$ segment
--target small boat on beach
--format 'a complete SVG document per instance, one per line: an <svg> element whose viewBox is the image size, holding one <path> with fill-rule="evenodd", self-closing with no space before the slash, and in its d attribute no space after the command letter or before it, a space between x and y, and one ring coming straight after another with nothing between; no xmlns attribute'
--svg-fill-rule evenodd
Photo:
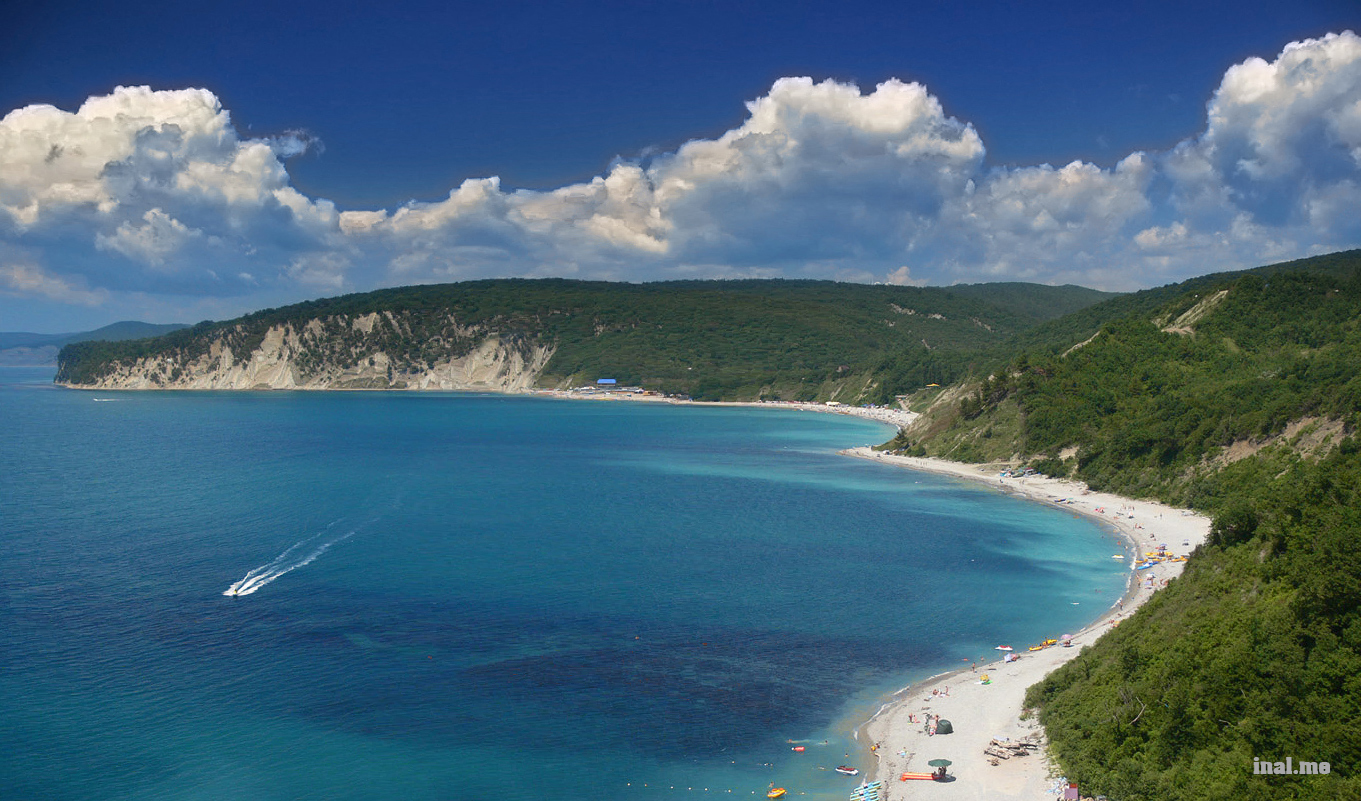
<svg viewBox="0 0 1361 801"><path fill-rule="evenodd" d="M842 765L835 768L835 771L844 775L853 776L860 774L858 768Z"/></svg>

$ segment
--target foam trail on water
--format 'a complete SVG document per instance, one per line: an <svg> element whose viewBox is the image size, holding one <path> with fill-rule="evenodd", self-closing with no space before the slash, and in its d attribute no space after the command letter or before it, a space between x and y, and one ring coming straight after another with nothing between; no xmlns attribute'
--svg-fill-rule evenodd
<svg viewBox="0 0 1361 801"><path fill-rule="evenodd" d="M282 553L269 563L251 570L240 580L236 582L223 593L227 595L249 594L258 586L257 581L275 572L288 563L291 556L306 544L315 540L321 535L315 535L295 544Z"/></svg>
<svg viewBox="0 0 1361 801"><path fill-rule="evenodd" d="M338 537L316 544L326 533L318 534L296 543L266 565L252 569L241 579L231 585L222 595L237 596L249 595L286 574L301 567L308 565L323 554L331 547L357 533L352 530Z"/></svg>

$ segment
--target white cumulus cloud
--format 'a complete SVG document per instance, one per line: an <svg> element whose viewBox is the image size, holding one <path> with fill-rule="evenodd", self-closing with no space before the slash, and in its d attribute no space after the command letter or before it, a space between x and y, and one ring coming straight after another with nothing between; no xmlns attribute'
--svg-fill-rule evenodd
<svg viewBox="0 0 1361 801"><path fill-rule="evenodd" d="M43 255L44 270L68 272L75 285L193 295L230 293L248 285L244 282L219 280L218 274L239 275L243 267L275 262L275 273L301 253L332 250L340 239L335 208L329 201L307 199L291 187L280 157L297 153L307 140L294 133L268 141L240 139L216 96L204 89L154 91L146 87L120 87L110 95L90 98L74 114L48 106L29 106L0 118L0 235L6 242Z"/></svg>
<svg viewBox="0 0 1361 801"><path fill-rule="evenodd" d="M32 262L0 259L0 293L25 298L38 297L65 303L96 307L107 299L108 293L101 290L92 290L76 285L71 281L60 276L50 274Z"/></svg>
<svg viewBox="0 0 1361 801"><path fill-rule="evenodd" d="M116 251L132 259L154 266L164 265L167 257L177 253L191 240L202 235L200 231L190 228L158 208L153 208L143 215L144 224L136 225L129 221L122 222L113 234L96 233L95 237L96 248Z"/></svg>

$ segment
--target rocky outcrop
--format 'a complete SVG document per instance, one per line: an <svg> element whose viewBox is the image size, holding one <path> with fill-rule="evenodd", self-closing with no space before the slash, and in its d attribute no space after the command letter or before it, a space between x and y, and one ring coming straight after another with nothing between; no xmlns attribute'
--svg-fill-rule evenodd
<svg viewBox="0 0 1361 801"><path fill-rule="evenodd" d="M451 317L438 332L413 331L410 322L390 313L312 319L301 325L279 324L254 332L242 326L209 334L207 341L112 365L109 371L89 383L64 382L68 386L97 389L305 390L374 389L523 392L532 389L553 354L555 348L525 337L461 327Z"/></svg>

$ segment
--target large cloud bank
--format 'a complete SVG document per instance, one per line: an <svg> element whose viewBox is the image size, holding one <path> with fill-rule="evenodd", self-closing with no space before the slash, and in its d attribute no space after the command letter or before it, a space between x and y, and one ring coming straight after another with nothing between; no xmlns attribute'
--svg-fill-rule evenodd
<svg viewBox="0 0 1361 801"><path fill-rule="evenodd" d="M169 91L124 86L69 113L49 106L24 107L0 119L0 294L97 305L120 293L191 298L309 296L401 284L496 276L564 276L632 280L696 277L776 276L941 284L964 281L1023 280L1125 289L1361 244L1361 38L1349 32L1291 44L1272 62L1254 58L1230 68L1209 103L1206 129L1167 152L1131 154L1110 169L1079 162L1060 167L989 167L981 139L971 125L946 116L924 86L890 80L866 94L853 85L787 77L751 104L746 123L714 140L698 140L645 162L620 161L603 177L549 192L505 191L496 178L467 180L439 202L409 204L395 210L345 211L292 189L283 161L309 147L305 136L244 140L213 93L200 89Z"/></svg>

